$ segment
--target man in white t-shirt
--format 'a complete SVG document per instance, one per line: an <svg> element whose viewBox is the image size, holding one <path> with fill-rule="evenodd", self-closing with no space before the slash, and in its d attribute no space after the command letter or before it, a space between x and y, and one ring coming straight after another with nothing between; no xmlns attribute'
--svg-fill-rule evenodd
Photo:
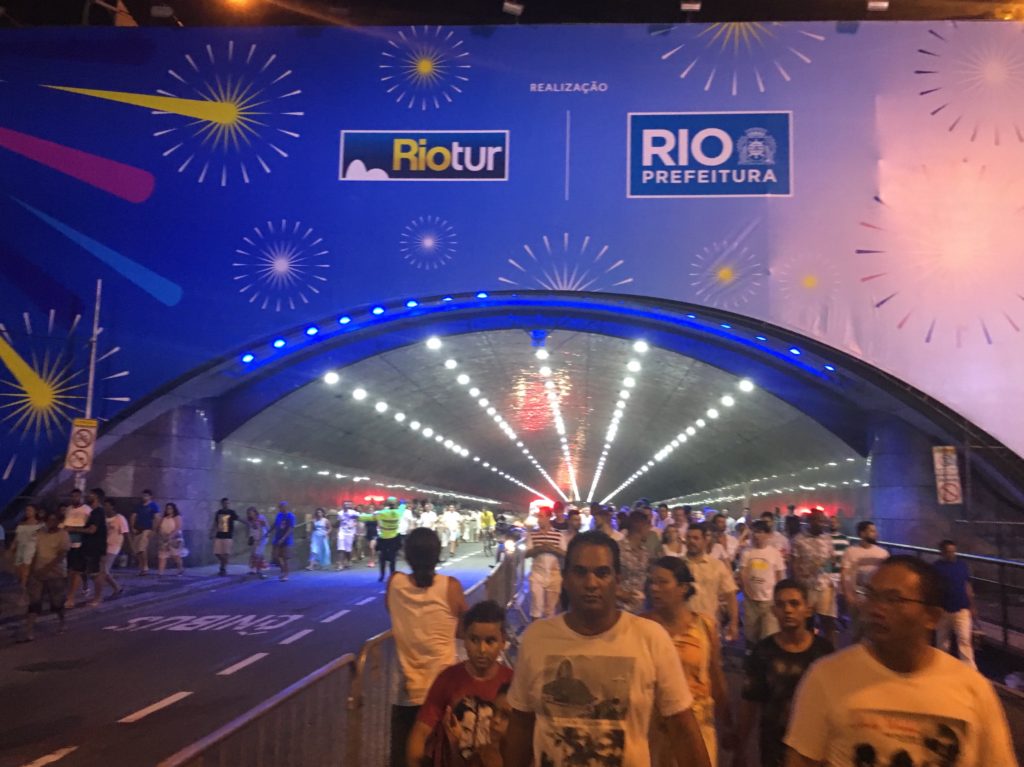
<svg viewBox="0 0 1024 767"><path fill-rule="evenodd" d="M710 767L710 761L692 708L693 700L673 643L661 625L616 609L619 565L617 545L604 533L592 531L576 535L568 547L564 585L569 605L566 614L532 623L520 640L519 656L508 699L512 711L503 754L504 767L603 765L611 767L648 767L651 763L648 741L653 716L662 716L679 764L689 767Z"/></svg>
<svg viewBox="0 0 1024 767"><path fill-rule="evenodd" d="M841 584L847 611L853 623L855 636L859 637L860 631L858 615L863 596L863 590L882 562L889 557L889 552L877 545L877 529L872 521L860 521L856 529L860 539L858 543L847 547L843 554L841 562Z"/></svg>
<svg viewBox="0 0 1024 767"><path fill-rule="evenodd" d="M742 552L739 566L740 578L744 595L744 632L748 650L761 640L779 631L779 625L773 610L774 602L773 596L776 583L785 577L785 564L779 551L768 543L769 533L767 525L759 519L752 526L753 545Z"/></svg>
<svg viewBox="0 0 1024 767"><path fill-rule="evenodd" d="M896 556L884 561L864 589L862 613L865 641L816 662L798 686L785 743L789 747L785 767L849 767L907 765L918 767L1016 767L1007 719L990 682L976 671L930 645L930 638L941 616L941 584L932 566L914 557Z"/></svg>
<svg viewBox="0 0 1024 767"><path fill-rule="evenodd" d="M736 596L738 589L733 574L723 562L707 553L707 545L709 537L706 526L702 523L689 526L685 540L687 552L686 562L694 578L696 592L689 603L692 610L718 623L721 604L725 605L729 618L725 634L727 641L733 641L738 635L738 601Z"/></svg>
<svg viewBox="0 0 1024 767"><path fill-rule="evenodd" d="M788 563L790 552L790 543L786 536L781 532L776 529L776 519L774 515L771 511L765 511L760 515L760 520L765 522L769 529L769 537L768 542L777 549L782 556L784 561Z"/></svg>

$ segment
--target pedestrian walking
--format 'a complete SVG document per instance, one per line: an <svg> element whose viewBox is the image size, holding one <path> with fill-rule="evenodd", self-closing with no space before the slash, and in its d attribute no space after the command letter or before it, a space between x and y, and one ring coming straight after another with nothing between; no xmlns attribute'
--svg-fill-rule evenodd
<svg viewBox="0 0 1024 767"><path fill-rule="evenodd" d="M401 672L398 702L391 708L390 767L406 767L406 745L418 713L433 682L442 671L457 662L456 639L459 622L467 608L463 588L457 579L436 573L441 551L440 537L429 528L417 528L408 535L405 545L405 557L412 574L394 573L388 581L385 604L391 618L393 634Z"/></svg>
<svg viewBox="0 0 1024 767"><path fill-rule="evenodd" d="M140 576L148 575L149 570L149 549L155 523L160 514L159 506L154 502L151 491L147 489L142 491L142 504L131 514L130 523L132 535L132 549L135 555Z"/></svg>
<svg viewBox="0 0 1024 767"><path fill-rule="evenodd" d="M949 650L951 634L955 639L957 653L960 659L971 668L976 668L973 645L972 619L976 618L976 609L973 590L970 581L970 572L966 563L957 559L957 547L955 542L947 539L940 542L941 557L935 564L935 569L941 579L943 588L942 615L936 628L936 642L939 649Z"/></svg>
<svg viewBox="0 0 1024 767"><path fill-rule="evenodd" d="M253 505L246 509L246 521L248 529L249 560L250 574L254 574L262 579L266 576L263 571L266 567L264 553L269 531L265 517Z"/></svg>
<svg viewBox="0 0 1024 767"><path fill-rule="evenodd" d="M122 514L118 513L112 499L106 498L103 503L106 527L106 547L101 564L101 570L105 577L105 581L111 586L115 598L121 596L124 590L112 573L112 568L122 551L129 529L128 522ZM97 604L102 598L102 587L97 585L94 600Z"/></svg>
<svg viewBox="0 0 1024 767"><path fill-rule="evenodd" d="M346 501L339 512L337 523L337 548L339 555L337 566L338 570L351 568L353 550L354 550L359 522L359 514L352 507L350 503Z"/></svg>
<svg viewBox="0 0 1024 767"><path fill-rule="evenodd" d="M220 500L220 508L215 512L210 535L214 542L214 553L220 564L218 575L223 576L227 575L227 565L233 552L234 524L240 520L237 513L230 508L229 499L225 497Z"/></svg>
<svg viewBox="0 0 1024 767"><path fill-rule="evenodd" d="M329 538L330 532L330 524L327 518L325 509L317 508L314 513L314 518L309 524L312 529L310 541L310 552L307 570L319 569L326 570L330 568L331 558Z"/></svg>
<svg viewBox="0 0 1024 767"><path fill-rule="evenodd" d="M58 512L51 511L43 514L43 526L36 538L36 546L31 564L28 585L29 606L25 619L25 630L21 641L32 641L34 637L34 624L41 613L44 598L48 601L50 610L58 616L58 632L63 632L65 624L65 609L67 578L67 555L71 548L70 534L60 526L64 521Z"/></svg>
<svg viewBox="0 0 1024 767"><path fill-rule="evenodd" d="M26 505L24 519L15 527L15 556L14 563L19 583L23 589L27 588L31 564L35 554L37 536L43 526L40 509L34 502Z"/></svg>
<svg viewBox="0 0 1024 767"><path fill-rule="evenodd" d="M168 502L157 524L158 537L158 573L162 576L165 571L168 558L176 563L179 576L184 574L183 560L188 554L183 535L183 520L177 505L172 502Z"/></svg>
<svg viewBox="0 0 1024 767"><path fill-rule="evenodd" d="M278 564L280 568L280 581L287 581L289 573L289 561L292 547L294 543L294 538L293 534L296 521L295 515L289 509L287 502L283 501L278 504L278 511L271 529L272 557Z"/></svg>

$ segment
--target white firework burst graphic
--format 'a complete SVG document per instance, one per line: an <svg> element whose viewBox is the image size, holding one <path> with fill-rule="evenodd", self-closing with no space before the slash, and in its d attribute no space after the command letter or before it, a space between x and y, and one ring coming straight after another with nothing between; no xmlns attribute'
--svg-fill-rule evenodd
<svg viewBox="0 0 1024 767"><path fill-rule="evenodd" d="M254 175L272 173L271 164L289 157L287 144L301 136L295 129L304 114L298 100L302 93L292 80L293 71L282 64L275 53L260 50L256 43L236 46L233 40L222 47L207 44L201 52L186 54L182 65L167 70L174 84L157 91L160 95L180 100L180 111L153 111L176 124L153 132L169 145L161 154L175 162L178 173L193 173L200 184L209 180L223 187L233 180L249 183Z"/></svg>
<svg viewBox="0 0 1024 767"><path fill-rule="evenodd" d="M388 40L388 46L382 53L380 81L385 85L387 93L393 95L397 104L404 104L410 109L418 108L422 111L441 108L445 104L452 103L454 95L461 94L463 85L468 82L471 66L468 62L469 53L464 48L464 40L458 37L454 30L446 30L440 26L413 27L397 32L397 39Z"/></svg>
<svg viewBox="0 0 1024 767"><path fill-rule="evenodd" d="M57 309L50 309L43 322L34 322L31 313L23 312L20 323L10 325L0 322L0 425L6 432L3 440L4 454L0 454L0 481L36 481L40 459L47 464L64 446L72 418L82 414L85 406L89 349L87 334L81 323L81 315L75 315L66 327L60 325ZM122 378L129 375L127 370L106 372L111 360L121 351L119 346L97 353L98 401L129 402L129 397L106 395L103 382Z"/></svg>
<svg viewBox="0 0 1024 767"><path fill-rule="evenodd" d="M458 241L455 230L448 221L436 216L420 216L404 227L400 239L399 249L405 261L418 269L431 270L441 268L453 260L457 249Z"/></svg>
<svg viewBox="0 0 1024 767"><path fill-rule="evenodd" d="M619 271L626 261L608 255L609 245L593 246L591 236L587 235L577 242L573 242L569 233L564 233L553 242L546 234L542 238L542 249L526 244L522 245L523 255L507 259L507 263L515 270L506 276L499 276L499 282L519 287L544 289L560 291L589 291L598 292L612 289L632 283L634 278Z"/></svg>
<svg viewBox="0 0 1024 767"><path fill-rule="evenodd" d="M804 330L821 336L827 332L835 298L839 292L841 278L834 262L827 254L813 251L802 251L783 257L777 266L773 265L769 270L773 288L777 290L779 300L773 303L773 312L797 325Z"/></svg>
<svg viewBox="0 0 1024 767"><path fill-rule="evenodd" d="M238 292L261 309L272 309L277 312L285 308L294 310L298 306L308 304L311 296L320 294L320 284L328 281L324 273L331 265L325 260L329 252L323 245L323 238L315 234L313 228L300 222L281 219L253 227L252 233L242 237L243 244L235 250L236 261L232 263L236 273L233 279L240 284Z"/></svg>
<svg viewBox="0 0 1024 767"><path fill-rule="evenodd" d="M923 341L960 347L972 341L992 344L1000 338L1018 340L1024 323L1024 248L1020 235L1024 221L1024 184L1006 169L962 162L944 166L904 168L882 167L882 187L869 216L861 223L866 241L855 252L860 268L860 279L875 310L893 320L897 329Z"/></svg>
<svg viewBox="0 0 1024 767"><path fill-rule="evenodd" d="M680 79L697 81L706 93L715 88L723 88L736 97L744 88L756 87L758 92L764 93L772 80L777 79L787 83L792 80L792 67L812 64L808 45L823 42L826 38L818 33L777 22L722 22L709 25L690 39L663 52L660 57L663 61L678 62L681 67L678 75ZM683 27L688 33L690 27Z"/></svg>
<svg viewBox="0 0 1024 767"><path fill-rule="evenodd" d="M939 120L949 133L964 136L971 142L982 142L996 146L1024 143L1024 26L1017 24L964 25L952 22L945 27L929 29L927 43L918 50L918 66L914 71L922 85L918 94L928 102L929 114Z"/></svg>
<svg viewBox="0 0 1024 767"><path fill-rule="evenodd" d="M726 309L735 309L744 305L757 293L767 276L767 269L759 256L746 242L759 222L753 221L734 236L713 242L707 245L694 255L690 265L690 279L698 300L708 305Z"/></svg>

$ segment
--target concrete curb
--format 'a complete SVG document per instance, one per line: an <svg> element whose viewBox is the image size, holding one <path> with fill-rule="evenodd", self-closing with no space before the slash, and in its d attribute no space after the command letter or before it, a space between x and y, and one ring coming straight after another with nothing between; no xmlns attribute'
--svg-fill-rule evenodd
<svg viewBox="0 0 1024 767"><path fill-rule="evenodd" d="M178 589L163 591L141 591L136 595L130 593L125 597L113 600L107 599L99 606L94 608L77 607L67 613L69 620L75 620L75 616L103 615L117 608L126 609L134 609L148 606L157 603L168 602L190 594L199 589L210 591L216 591L234 584L239 585L244 582L247 576L213 576L186 576ZM0 629L9 625L19 625L24 619L24 611L0 617ZM42 617L46 619L53 614L46 612Z"/></svg>

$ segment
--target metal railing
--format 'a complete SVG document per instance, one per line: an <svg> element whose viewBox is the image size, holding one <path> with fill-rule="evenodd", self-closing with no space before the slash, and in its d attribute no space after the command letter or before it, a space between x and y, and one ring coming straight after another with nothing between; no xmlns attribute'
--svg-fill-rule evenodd
<svg viewBox="0 0 1024 767"><path fill-rule="evenodd" d="M330 761L329 755L345 755L345 765L386 765L390 754L391 706L398 701L400 674L392 633L389 629L365 641L358 654L346 654L319 669L214 732L159 763L159 767L321 767ZM490 598L507 607L517 604L525 559L518 553L505 557L490 575L465 592L469 605Z"/></svg>
<svg viewBox="0 0 1024 767"><path fill-rule="evenodd" d="M979 555L957 553L957 559L970 563L972 584L979 619L989 622L1001 627L1003 645L1008 647L1010 643L1010 632L1024 632L1024 562ZM942 553L937 549L883 541L877 544L895 552L910 552L920 558L927 554L937 557ZM851 539L851 546L857 540Z"/></svg>
<svg viewBox="0 0 1024 767"><path fill-rule="evenodd" d="M315 671L204 738L190 745L160 763L159 767L278 767L282 765L319 765L324 763L324 754L343 754L351 743L351 726L347 708L356 669L356 656L349 653Z"/></svg>

